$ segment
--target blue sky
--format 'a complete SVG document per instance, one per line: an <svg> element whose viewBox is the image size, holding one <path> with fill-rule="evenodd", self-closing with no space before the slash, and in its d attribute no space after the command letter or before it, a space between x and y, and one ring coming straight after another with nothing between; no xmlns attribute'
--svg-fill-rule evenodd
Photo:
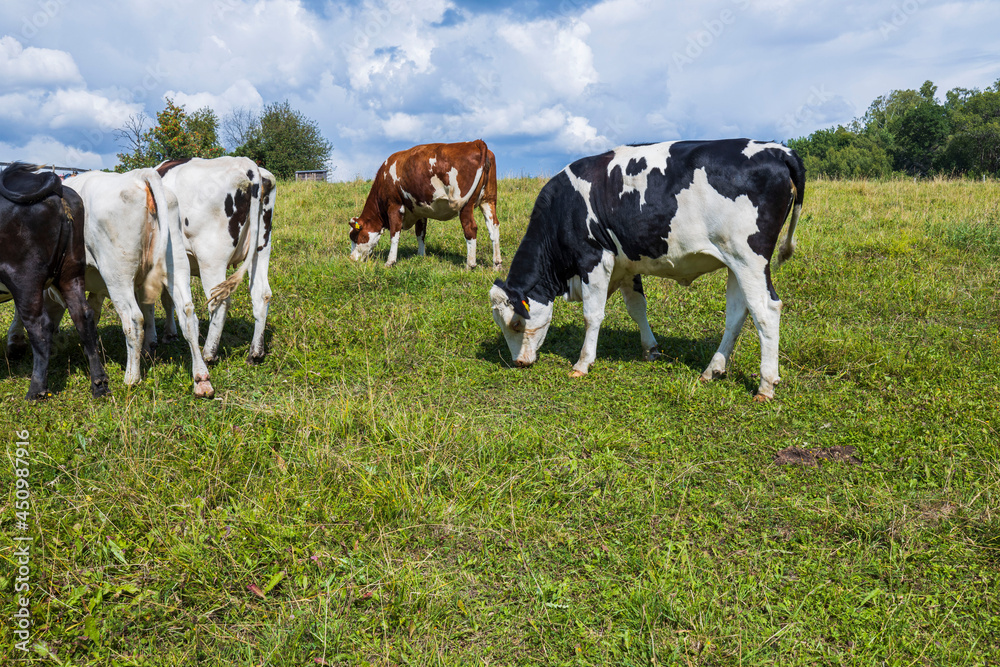
<svg viewBox="0 0 1000 667"><path fill-rule="evenodd" d="M113 131L139 112L154 119L168 95L192 110L208 104L222 117L235 108L285 101L316 121L335 149L331 161L334 179L370 178L389 153L418 143L485 139L496 153L500 175L551 175L574 159L625 143L687 138L747 137L786 140L860 116L875 97L897 88L917 88L928 78L939 86L939 96L952 87L987 87L1000 78L1000 2L916 0L861 2L782 0L710 0L696 3L667 0L369 0L342 2L315 0L177 0L173 2L84 0L4 0L0 9L0 162L17 159L89 168L113 167L122 148Z"/></svg>

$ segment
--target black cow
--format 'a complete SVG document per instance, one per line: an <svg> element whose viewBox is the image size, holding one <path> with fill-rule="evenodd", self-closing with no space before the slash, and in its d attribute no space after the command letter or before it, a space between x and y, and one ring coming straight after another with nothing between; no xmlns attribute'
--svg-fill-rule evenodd
<svg viewBox="0 0 1000 667"><path fill-rule="evenodd" d="M597 338L609 294L620 289L629 313L639 326L645 357L651 360L659 354L647 320L640 275L648 274L671 278L685 286L704 274L724 267L728 269L725 335L701 378L707 381L723 374L749 310L761 342L761 380L756 400L769 400L779 379L778 370L778 339L781 302L771 282L770 260L785 220L792 211L789 229L779 255L779 263L791 256L794 246L793 235L803 201L805 171L800 157L781 144L734 139L718 141L683 141L622 147L574 162L547 183L536 200L524 239L514 256L506 283L497 280L490 292L493 315L518 367L533 364L551 321L554 298L562 293L568 300L582 300L586 329L584 346L572 376L584 376L596 358Z"/></svg>
<svg viewBox="0 0 1000 667"><path fill-rule="evenodd" d="M97 351L97 335L94 315L86 300L84 292L84 274L86 266L84 239L84 210L81 198L72 189L65 187L54 173L36 174L37 167L16 162L0 174L0 302L14 300L17 311L25 325L34 356L28 399L47 398L47 373L53 331L58 325L44 306L43 295L47 287L54 286L62 296L80 335L89 362L92 394L96 397L109 394L108 379Z"/></svg>

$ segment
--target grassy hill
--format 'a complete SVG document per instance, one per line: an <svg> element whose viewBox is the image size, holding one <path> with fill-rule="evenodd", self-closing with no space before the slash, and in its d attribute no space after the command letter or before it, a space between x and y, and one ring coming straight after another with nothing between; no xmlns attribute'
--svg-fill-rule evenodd
<svg viewBox="0 0 1000 667"><path fill-rule="evenodd" d="M368 184L280 184L275 219L267 360L256 368L245 362L253 325L247 289L236 292L213 377L215 400L195 400L183 341L161 346L135 389L123 386L124 338L113 308L106 308L100 329L114 396L91 401L84 357L66 317L50 373L51 401L25 403L31 359L9 360L0 376L0 429L8 457L0 469L0 663L22 656L13 633L18 536L31 536L32 656L49 665L643 665L986 664L1000 661L1000 335L1000 186L993 182L816 182L808 184L796 255L773 276L782 301L781 376L775 402L752 403L760 350L749 323L737 347L729 376L704 386L697 381L724 331L724 272L709 275L687 287L647 278L650 321L664 355L655 363L643 363L638 334L618 296L610 301L593 370L582 380L567 377L584 341L581 305L559 302L538 364L517 370L489 313L489 243L479 242L480 269L464 272L465 243L457 220L428 226L428 257L417 257L413 233L404 232L397 266L349 261L348 220L362 208ZM517 247L542 180L510 179L500 182L499 212L505 268ZM29 430L30 521L24 533L15 524L16 431ZM204 294L197 301L203 336L207 325ZM13 317L10 304L0 307L0 327Z"/></svg>

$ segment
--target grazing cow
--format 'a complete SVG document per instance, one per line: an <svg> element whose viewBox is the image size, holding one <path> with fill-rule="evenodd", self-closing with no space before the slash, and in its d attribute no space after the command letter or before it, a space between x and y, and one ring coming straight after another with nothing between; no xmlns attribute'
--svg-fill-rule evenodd
<svg viewBox="0 0 1000 667"><path fill-rule="evenodd" d="M268 281L268 269L271 244L272 219L276 194L276 179L270 172L244 157L222 157L213 159L197 158L167 161L157 167L166 188L177 195L191 274L200 276L211 310L209 327L203 349L205 360L215 361L231 295L248 273L255 326L248 356L249 363L259 363L265 357L264 332L272 293ZM165 337L175 336L171 304L166 295L163 301L167 314ZM227 280L226 272L229 265L239 267Z"/></svg>
<svg viewBox="0 0 1000 667"><path fill-rule="evenodd" d="M85 204L86 287L95 318L99 322L105 298L110 298L119 315L126 340L127 360L124 383L132 386L140 381L140 353L149 351L156 341L153 302L163 287L181 307L181 325L191 353L195 396L210 397L215 394L198 343L199 328L191 296L189 266L185 255L176 198L163 187L159 174L154 169L138 169L123 174L92 171L68 178L64 183L80 192ZM15 320L11 327L10 338L19 323Z"/></svg>
<svg viewBox="0 0 1000 667"><path fill-rule="evenodd" d="M499 222L496 215L496 176L495 157L482 140L466 143L422 145L392 154L378 170L361 215L350 220L351 259L364 260L370 255L385 228L389 230L391 244L386 266L391 266L396 262L400 230L413 227L418 240L418 255L425 255L424 241L426 233L427 219L450 220L459 215L467 245L467 269L475 268L477 228L473 209L478 206L484 215L493 247L493 263L496 270L500 270Z"/></svg>
<svg viewBox="0 0 1000 667"><path fill-rule="evenodd" d="M756 400L770 400L778 381L778 338L781 303L771 281L770 260L786 216L792 211L788 232L779 254L779 263L791 256L794 246L793 236L804 195L804 166L795 152L780 144L737 139L718 141L684 141L624 147L573 162L544 186L536 201L524 239L514 257L506 283L497 280L490 291L493 318L501 329L517 367L534 363L551 321L554 298L561 293L569 300L582 300L586 328L584 346L571 376L585 375L595 359L598 331L604 316L606 300L615 289L621 290L629 314L639 326L645 358L651 360L659 354L648 323L641 274L669 277L686 286L699 276L724 267L728 269L725 331L718 349L700 379L707 381L723 374L749 310L758 332L761 346L761 379Z"/></svg>
<svg viewBox="0 0 1000 667"><path fill-rule="evenodd" d="M62 184L54 173L36 174L37 167L15 162L0 174L0 302L14 299L16 311L26 324L28 338L33 351L33 368L27 399L42 399L48 396L47 376L52 336L58 324L44 300L44 292L51 284L61 296L80 335L89 365L92 395L96 397L109 394L108 379L97 351L96 317L85 299L84 286L86 255L84 245L84 208L80 195Z"/></svg>

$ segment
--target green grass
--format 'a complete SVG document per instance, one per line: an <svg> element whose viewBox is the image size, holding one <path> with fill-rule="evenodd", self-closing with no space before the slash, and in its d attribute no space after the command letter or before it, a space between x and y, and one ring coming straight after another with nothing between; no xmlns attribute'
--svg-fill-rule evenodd
<svg viewBox="0 0 1000 667"><path fill-rule="evenodd" d="M689 288L647 278L650 320L665 356L653 364L642 362L639 336L619 297L611 299L592 373L577 381L567 377L584 339L580 305L560 302L538 364L518 371L488 311L489 244L481 241L477 271L463 271L465 248L458 221L430 224L427 257L416 257L416 240L405 232L397 266L385 270L386 241L376 249L379 260L358 266L348 260L347 222L363 205L367 184L281 184L275 221L268 358L259 368L245 364L253 323L246 289L237 292L213 376L216 400L195 400L183 342L163 346L136 388L122 386L125 341L111 307L99 327L115 396L91 401L84 357L66 319L49 376L55 397L42 404L25 403L31 359L9 361L0 379L0 431L8 457L0 469L0 663L18 658L9 620L15 612L14 431L30 429L33 641L39 663L83 665L815 665L980 665L1000 663L1000 494L997 183L819 182L809 184L796 255L773 276L782 299L781 384L769 405L752 403L760 350L748 324L727 377L703 386L697 378L717 345L724 325L724 274L707 275ZM542 180L502 180L499 205L505 266L509 266ZM829 462L810 468L774 464L779 449L855 446L860 465ZM204 335L205 298L197 297Z"/></svg>

